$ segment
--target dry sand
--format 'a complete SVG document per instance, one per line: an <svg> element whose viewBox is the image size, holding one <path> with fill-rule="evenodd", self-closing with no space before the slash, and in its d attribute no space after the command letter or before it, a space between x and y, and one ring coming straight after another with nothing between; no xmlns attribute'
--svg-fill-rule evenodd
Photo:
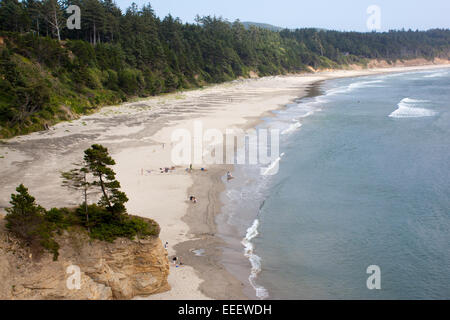
<svg viewBox="0 0 450 320"><path fill-rule="evenodd" d="M201 121L205 129L214 128L224 132L228 128L239 128L252 126L263 116L305 95L309 87L318 81L342 77L352 77L391 72L411 71L446 67L443 65L426 65L428 66L341 71L302 75L279 76L235 81L202 89L167 95L122 105L104 108L94 115L84 116L75 121L57 124L49 130L11 139L0 145L0 187L0 211L8 205L10 195L18 184L24 183L40 204L47 208L74 205L81 202L81 196L61 187L60 171L71 169L73 163L82 159L83 151L94 143L100 143L108 147L117 164L115 168L117 176L130 200L126 205L129 213L155 219L162 227L160 239L168 244L169 257L178 256L184 264L178 268L172 265L169 281L173 289L169 292L141 299L247 299L243 291L244 284L225 270L220 261L222 241L216 235L215 216L220 213L219 193L224 190L223 177L230 166L209 166L207 172L201 172L197 166L191 174L185 171L186 166L177 167L169 173L161 173L159 169L173 166L171 159L171 133L178 128L192 130L194 121ZM199 201L196 205L189 201L189 195L195 195Z"/></svg>

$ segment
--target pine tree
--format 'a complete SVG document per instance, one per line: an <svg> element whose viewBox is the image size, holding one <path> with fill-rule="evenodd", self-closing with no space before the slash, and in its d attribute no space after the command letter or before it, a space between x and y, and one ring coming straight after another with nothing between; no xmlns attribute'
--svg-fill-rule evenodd
<svg viewBox="0 0 450 320"><path fill-rule="evenodd" d="M37 0L24 0L23 2L24 8L30 20L30 30L34 32L39 36L40 34L41 24L43 21L42 6L42 2Z"/></svg>
<svg viewBox="0 0 450 320"><path fill-rule="evenodd" d="M115 172L109 167L115 165L115 161L110 156L107 148L97 144L93 144L90 148L86 150L84 159L90 172L99 179L92 184L100 187L103 195L98 205L105 207L117 217L126 211L124 204L128 201L127 195L120 191L120 183L115 178Z"/></svg>
<svg viewBox="0 0 450 320"><path fill-rule="evenodd" d="M83 4L82 9L83 15L82 22L84 22L84 26L89 32L89 41L95 46L96 44L101 42L101 35L105 30L105 9L98 0L86 0L81 3Z"/></svg>
<svg viewBox="0 0 450 320"><path fill-rule="evenodd" d="M43 216L45 212L45 209L35 203L35 198L30 195L27 188L22 183L16 188L17 194L12 194L10 203L13 207L5 209L7 213L6 218L7 223L6 226L8 230L19 238L25 241L26 245L31 245L38 244L38 235L44 219Z"/></svg>
<svg viewBox="0 0 450 320"><path fill-rule="evenodd" d="M0 3L0 30L7 30L19 32L24 27L21 24L21 17L23 13L22 5L16 0L2 0Z"/></svg>

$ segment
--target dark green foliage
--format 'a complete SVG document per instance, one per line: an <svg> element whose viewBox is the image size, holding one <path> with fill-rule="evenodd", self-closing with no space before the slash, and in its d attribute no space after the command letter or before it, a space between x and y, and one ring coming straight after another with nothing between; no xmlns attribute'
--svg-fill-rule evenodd
<svg viewBox="0 0 450 320"><path fill-rule="evenodd" d="M127 68L119 72L118 79L118 85L126 94L131 95L137 95L142 92L142 91L145 86L144 79L140 70L131 69Z"/></svg>
<svg viewBox="0 0 450 320"><path fill-rule="evenodd" d="M28 189L21 184L16 190L18 194L12 194L10 203L12 207L6 209L7 214L6 219L7 223L6 225L7 229L17 236L21 238L29 245L33 244L37 237L40 227L44 220L44 209L35 203L35 198L28 194Z"/></svg>
<svg viewBox="0 0 450 320"><path fill-rule="evenodd" d="M97 65L96 60L96 52L94 49L94 47L87 42L80 40L72 40L67 43L67 48L74 54L74 58L72 62L72 67L77 68L81 68L94 67Z"/></svg>
<svg viewBox="0 0 450 320"><path fill-rule="evenodd" d="M66 208L53 208L45 213L45 220L52 224L53 228L59 230L67 230L70 226L75 225L80 223L80 220L78 216L72 214L72 211Z"/></svg>
<svg viewBox="0 0 450 320"><path fill-rule="evenodd" d="M103 195L98 204L107 208L109 212L115 216L122 214L126 211L124 205L128 200L127 196L119 190L120 188L120 183L115 178L115 172L109 167L115 165L115 161L109 156L108 149L100 145L96 144L85 151L84 161L86 162L86 169L98 179L93 184L100 187Z"/></svg>
<svg viewBox="0 0 450 320"><path fill-rule="evenodd" d="M26 122L30 123L32 115L40 116L45 118L46 115L51 117L52 111L50 104L50 89L51 85L44 79L37 68L25 58L13 54L8 50L1 50L0 72L4 75L1 80L0 87L2 88L1 95L3 99L0 100L0 123L3 121L9 122L11 127L24 125ZM10 102L5 104L1 104L1 100Z"/></svg>
<svg viewBox="0 0 450 320"><path fill-rule="evenodd" d="M7 223L6 227L10 232L23 241L25 245L31 247L32 251L38 254L40 253L43 247L53 253L54 257L52 258L57 261L59 245L53 238L53 223L47 220L45 209L35 203L35 198L28 194L28 189L21 184L16 190L18 194L12 194L10 203L12 207L6 209L7 213L6 218Z"/></svg>
<svg viewBox="0 0 450 320"><path fill-rule="evenodd" d="M6 225L7 229L19 239L37 255L41 253L44 248L53 254L53 259L57 261L59 253L59 245L55 239L55 234L61 234L63 230L69 230L70 228L79 227L90 231L89 235L93 239L104 241L112 242L118 238L127 238L131 240L136 238L141 239L159 235L160 227L155 221L134 216L123 214L119 216L113 215L107 208L94 204L87 207L88 215L86 215L86 208L83 203L76 210L72 210L65 208L54 208L47 211L36 204L34 198L28 194L28 190L21 184L17 189L18 194L11 195L12 201L11 200L12 208L7 208Z"/></svg>
<svg viewBox="0 0 450 320"><path fill-rule="evenodd" d="M253 22L242 22L242 23L246 29L250 29L252 27L256 27L266 29L273 31L280 31L284 29L284 28L276 26L270 24Z"/></svg>
<svg viewBox="0 0 450 320"><path fill-rule="evenodd" d="M134 3L123 13L112 0L76 0L69 3L80 6L82 14L81 30L69 30L64 26L67 15L64 10L69 2L52 0L38 1L0 0L0 34L5 43L0 48L0 138L42 129L48 125L67 118L67 112L61 112L63 105L73 113L89 113L99 106L119 103L136 96L143 97L249 76L250 72L255 72L261 76L308 71L308 67L319 68L337 68L350 64L366 64L369 59L381 59L392 61L402 59L425 58L431 60L437 57L448 59L450 55L450 31L436 29L423 32L407 30L378 33L338 32L314 29L282 30L252 23L229 22L215 17L197 17L197 24L185 24L170 15L162 19L158 18L149 3L140 8ZM63 22L59 30L51 23L53 6ZM58 41L58 32L62 41Z"/></svg>
<svg viewBox="0 0 450 320"><path fill-rule="evenodd" d="M133 239L137 236L139 238L144 238L150 236L159 236L159 226L154 222L150 220L145 220L141 218L132 216L124 215L119 219L111 215L109 211L103 207L96 205L88 205L89 222L86 221L84 211L84 206L79 207L76 212L83 226L91 230L90 236L94 239L111 242L120 237L125 238Z"/></svg>

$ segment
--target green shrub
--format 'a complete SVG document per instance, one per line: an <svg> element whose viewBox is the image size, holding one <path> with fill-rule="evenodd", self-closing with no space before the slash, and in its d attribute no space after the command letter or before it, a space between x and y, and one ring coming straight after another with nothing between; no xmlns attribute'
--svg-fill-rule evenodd
<svg viewBox="0 0 450 320"><path fill-rule="evenodd" d="M105 71L104 72L103 79L104 79L103 83L104 87L110 89L110 90L119 91L119 80L117 72L113 70L109 69Z"/></svg>
<svg viewBox="0 0 450 320"><path fill-rule="evenodd" d="M120 87L126 94L131 95L136 95L140 93L143 88L145 88L145 81L141 71L139 70L127 68L119 73L119 83Z"/></svg>
<svg viewBox="0 0 450 320"><path fill-rule="evenodd" d="M80 219L74 212L74 210L70 210L66 208L53 208L48 211L46 211L45 216L45 220L52 225L53 229L58 230L64 229L63 230L67 229L71 226L76 225L80 225L81 223Z"/></svg>
<svg viewBox="0 0 450 320"><path fill-rule="evenodd" d="M88 206L89 223L87 222L84 205L77 208L76 213L83 227L87 228L89 227L91 232L90 234L91 238L103 241L112 242L118 238L124 237L122 238L134 239L135 237L144 238L151 236L158 236L160 231L159 226L156 222L146 219L134 216L122 215L119 217L115 216L108 210L95 204Z"/></svg>
<svg viewBox="0 0 450 320"><path fill-rule="evenodd" d="M41 246L48 251L53 254L53 260L56 261L58 260L60 246L59 245L53 237L53 231L54 231L51 224L45 223L41 225L41 229L39 234L41 239L40 242Z"/></svg>
<svg viewBox="0 0 450 320"><path fill-rule="evenodd" d="M86 84L86 86L92 89L100 89L102 88L101 77L101 73L98 69L94 68L88 68L86 71L86 77L84 80L84 81Z"/></svg>

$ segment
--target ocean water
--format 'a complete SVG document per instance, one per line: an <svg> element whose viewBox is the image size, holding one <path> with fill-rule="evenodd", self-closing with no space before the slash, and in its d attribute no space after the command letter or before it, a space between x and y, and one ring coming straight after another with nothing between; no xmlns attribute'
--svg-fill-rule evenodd
<svg viewBox="0 0 450 320"><path fill-rule="evenodd" d="M244 273L256 297L263 299L450 299L450 69L332 80L319 84L319 95L302 99L277 112L275 117L267 119L261 126L281 129L281 154L279 173L273 176L260 174L260 168L253 166L237 166L234 173L235 179L229 182L223 197L224 207L221 222L234 226L234 231L222 232L223 238L234 243L234 250L245 258L240 272ZM367 268L373 264L381 268L381 290L368 290L367 285Z"/></svg>

